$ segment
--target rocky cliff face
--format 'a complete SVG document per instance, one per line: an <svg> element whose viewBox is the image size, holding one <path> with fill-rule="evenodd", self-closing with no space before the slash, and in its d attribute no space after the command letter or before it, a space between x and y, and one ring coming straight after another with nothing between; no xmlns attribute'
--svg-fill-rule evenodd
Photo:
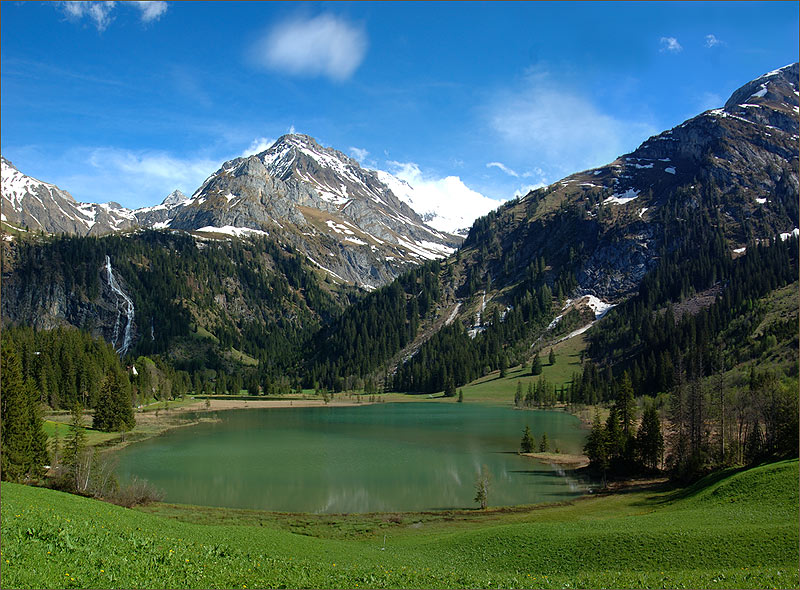
<svg viewBox="0 0 800 590"><path fill-rule="evenodd" d="M410 264L447 255L461 243L462 238L429 228L416 213L396 196L374 171L361 168L356 161L335 150L321 146L311 137L295 134L283 136L265 152L245 158L232 159L206 180L191 198L172 207L168 227L210 233L232 232L234 228L263 232L295 246L335 280L343 280L374 287L389 281Z"/></svg>
<svg viewBox="0 0 800 590"><path fill-rule="evenodd" d="M128 351L139 333L135 318L135 308L131 296L131 289L113 266L111 258L107 256L104 263L95 265L89 269L88 281L99 286L97 292L91 296L84 290L76 289L72 281L65 280L63 269L52 265L48 267L47 280L22 274L9 267L8 261L14 257L9 251L3 254L7 262L4 268L2 308L3 320L35 327L40 330L47 330L62 326L75 326L90 330L95 336L103 338L122 354Z"/></svg>
<svg viewBox="0 0 800 590"><path fill-rule="evenodd" d="M461 251L461 281L476 275L478 284L484 284L490 275L494 288L513 287L528 270L530 263L544 256L554 285L562 272L573 273L578 283L566 296L592 295L613 303L636 291L643 276L657 264L661 252L673 250L684 237L682 227L693 217L702 214L712 216L714 227L721 229L733 256L740 255L750 241L768 239L798 231L798 63L769 73L739 88L723 108L709 110L644 142L639 148L607 165L575 174L505 205L474 225Z"/></svg>
<svg viewBox="0 0 800 590"><path fill-rule="evenodd" d="M62 233L82 235L99 235L129 229L137 225L137 221L133 211L113 202L102 204L77 202L69 193L53 185L25 175L4 158L0 157L0 162L2 181L2 220L16 227L33 231L42 231L46 233Z"/></svg>
<svg viewBox="0 0 800 590"><path fill-rule="evenodd" d="M96 235L141 227L192 231L209 236L265 234L293 246L306 255L334 281L352 282L370 288L387 283L409 266L428 259L441 258L451 253L463 241L462 237L429 227L407 203L414 190L387 173L364 169L356 161L333 149L320 146L312 137L292 134L281 137L270 149L259 154L229 161L207 179L190 199L176 190L159 205L131 211L115 203L101 204L79 203L66 191L23 174L3 159L3 220L15 226L53 233ZM403 188L399 196L390 186Z"/></svg>

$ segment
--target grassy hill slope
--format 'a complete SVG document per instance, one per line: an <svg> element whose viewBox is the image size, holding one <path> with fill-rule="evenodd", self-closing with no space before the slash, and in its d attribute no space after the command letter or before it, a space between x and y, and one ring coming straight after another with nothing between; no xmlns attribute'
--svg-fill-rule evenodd
<svg viewBox="0 0 800 590"><path fill-rule="evenodd" d="M211 526L200 522L226 522L218 509L207 518L187 507L154 506L154 510L172 513L175 518L125 509L88 499L20 485L2 483L2 576L4 588L219 587L510 587L798 587L798 461L793 460L714 475L687 489L634 491L541 508L457 513L341 516L336 526L359 523L350 535L327 535L324 527L293 533L280 524L300 517L252 512L247 518L226 520L237 524ZM315 515L302 515L302 519L313 523Z"/></svg>

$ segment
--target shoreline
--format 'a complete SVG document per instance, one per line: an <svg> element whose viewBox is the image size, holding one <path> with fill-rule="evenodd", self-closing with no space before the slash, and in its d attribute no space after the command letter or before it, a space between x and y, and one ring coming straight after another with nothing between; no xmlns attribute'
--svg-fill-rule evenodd
<svg viewBox="0 0 800 590"><path fill-rule="evenodd" d="M249 409L329 407L341 407L370 405L377 403L360 400L332 400L327 403L322 399L293 398L279 399L221 399L209 398L209 407L206 407L206 399L199 399L170 410L154 409L141 410L135 413L138 431L134 430L124 436L117 437L96 445L103 454L116 452L135 442L140 442L154 438L174 429L192 426L206 422L215 422L219 420L212 415L217 412L230 410ZM190 418L189 414L198 414Z"/></svg>
<svg viewBox="0 0 800 590"><path fill-rule="evenodd" d="M568 466L577 469L589 466L589 458L585 455L570 454L564 453L540 452L534 452L532 453L519 453L519 455L550 464L564 466Z"/></svg>

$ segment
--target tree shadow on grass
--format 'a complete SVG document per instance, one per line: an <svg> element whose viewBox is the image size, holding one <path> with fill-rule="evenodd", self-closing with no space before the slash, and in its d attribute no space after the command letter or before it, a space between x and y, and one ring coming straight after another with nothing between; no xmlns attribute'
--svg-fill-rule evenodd
<svg viewBox="0 0 800 590"><path fill-rule="evenodd" d="M741 467L739 468L730 468L711 473L692 483L684 486L673 482L666 482L666 489L673 488L669 493L653 497L649 503L659 505L667 504L694 497L723 480L749 468Z"/></svg>

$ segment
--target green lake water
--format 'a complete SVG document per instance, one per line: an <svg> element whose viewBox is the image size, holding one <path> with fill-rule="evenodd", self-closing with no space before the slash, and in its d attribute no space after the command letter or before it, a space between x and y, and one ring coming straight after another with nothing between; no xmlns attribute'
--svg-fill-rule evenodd
<svg viewBox="0 0 800 590"><path fill-rule="evenodd" d="M119 451L118 473L124 482L134 476L146 479L166 493L165 502L293 512L341 513L384 511L403 511L476 507L474 482L482 465L487 465L491 479L489 506L498 506L563 501L583 493L588 485L568 470L516 455L524 426L528 424L538 441L542 431L564 453L580 453L586 434L575 417L559 411L526 411L472 404L402 403L344 407L228 410L216 414L220 421L178 429Z"/></svg>

